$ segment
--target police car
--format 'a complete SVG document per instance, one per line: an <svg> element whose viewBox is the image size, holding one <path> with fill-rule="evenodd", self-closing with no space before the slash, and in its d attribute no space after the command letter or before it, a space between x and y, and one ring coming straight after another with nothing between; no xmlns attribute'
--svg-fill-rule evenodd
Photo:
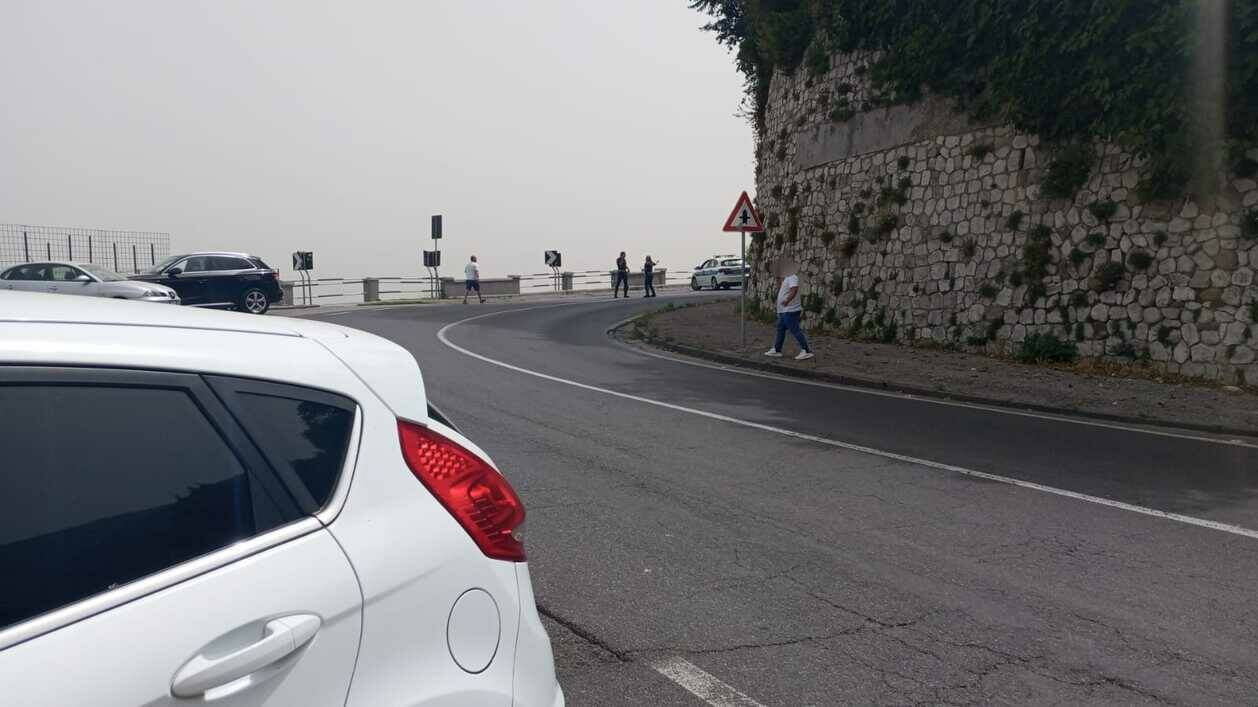
<svg viewBox="0 0 1258 707"><path fill-rule="evenodd" d="M692 290L700 290L704 288L719 289L726 289L742 285L743 279L747 273L747 269L741 258L735 255L716 255L695 268L690 283Z"/></svg>

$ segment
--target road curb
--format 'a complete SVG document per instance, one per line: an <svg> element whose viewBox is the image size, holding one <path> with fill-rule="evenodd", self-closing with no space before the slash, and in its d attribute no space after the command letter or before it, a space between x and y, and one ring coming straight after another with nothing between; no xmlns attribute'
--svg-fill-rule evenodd
<svg viewBox="0 0 1258 707"><path fill-rule="evenodd" d="M685 345L667 342L639 340L636 344L711 362L788 377L897 393L925 398L982 405L1021 411L1050 414L1135 425L1250 437L1258 437L1258 431L1232 427L1137 417L1031 403L1022 403L994 398L941 391L890 383L884 380L869 379L801 369L765 361L755 361ZM615 323L606 330L607 335L626 346L634 346L621 335L621 330L632 322L655 312L636 315Z"/></svg>

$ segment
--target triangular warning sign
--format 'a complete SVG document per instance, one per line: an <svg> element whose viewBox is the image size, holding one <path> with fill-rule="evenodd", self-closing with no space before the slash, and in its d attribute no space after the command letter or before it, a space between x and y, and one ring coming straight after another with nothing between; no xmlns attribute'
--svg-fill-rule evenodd
<svg viewBox="0 0 1258 707"><path fill-rule="evenodd" d="M761 232L765 230L761 221L752 204L751 200L746 191L743 191L722 230L728 232Z"/></svg>

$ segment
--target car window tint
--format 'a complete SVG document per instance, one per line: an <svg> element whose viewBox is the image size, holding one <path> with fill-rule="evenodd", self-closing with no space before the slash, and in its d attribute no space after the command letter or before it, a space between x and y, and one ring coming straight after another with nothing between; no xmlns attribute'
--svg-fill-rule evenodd
<svg viewBox="0 0 1258 707"><path fill-rule="evenodd" d="M0 385L0 509L0 567L4 567L4 599L0 603L1 628L122 585L278 526L285 521L278 506L250 476L193 399L183 390L102 386Z"/></svg>
<svg viewBox="0 0 1258 707"><path fill-rule="evenodd" d="M77 268L61 265L54 265L48 268L50 275L49 279L62 282L69 281L73 281L80 273Z"/></svg>
<svg viewBox="0 0 1258 707"><path fill-rule="evenodd" d="M301 398L241 391L236 397L234 408L248 432L270 463L278 470L291 470L313 498L316 507L323 507L331 497L345 460L353 425L353 402L346 399L343 407Z"/></svg>
<svg viewBox="0 0 1258 707"><path fill-rule="evenodd" d="M721 266L737 266L741 264L741 262L737 260L726 260L721 262Z"/></svg>
<svg viewBox="0 0 1258 707"><path fill-rule="evenodd" d="M186 273L201 272L209 270L208 263L209 258L205 256L195 256L187 258L179 267Z"/></svg>
<svg viewBox="0 0 1258 707"><path fill-rule="evenodd" d="M47 272L45 267L37 265L28 265L16 269L10 277L11 280L32 281L44 280Z"/></svg>
<svg viewBox="0 0 1258 707"><path fill-rule="evenodd" d="M240 258L221 256L210 256L208 269L215 271L226 271L250 269L253 267L248 261Z"/></svg>

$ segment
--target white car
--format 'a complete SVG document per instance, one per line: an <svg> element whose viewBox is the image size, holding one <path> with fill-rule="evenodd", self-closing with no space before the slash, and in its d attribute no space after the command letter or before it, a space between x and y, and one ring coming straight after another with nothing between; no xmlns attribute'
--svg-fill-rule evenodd
<svg viewBox="0 0 1258 707"><path fill-rule="evenodd" d="M487 455L429 406L417 361L404 349L370 334L324 323L34 294L0 291L0 568L0 703L16 705L467 705L563 706L549 641L537 613L523 546L514 531L524 519L521 501Z"/></svg>
<svg viewBox="0 0 1258 707"><path fill-rule="evenodd" d="M736 286L741 287L745 276L748 272L743 260L739 256L729 255L715 255L695 268L690 283L692 290L700 290L704 288L719 289L728 289Z"/></svg>
<svg viewBox="0 0 1258 707"><path fill-rule="evenodd" d="M103 266L94 264L53 262L39 262L16 265L0 271L0 290L11 290L101 297L171 304L181 304L180 298L172 288L160 284L134 281Z"/></svg>

